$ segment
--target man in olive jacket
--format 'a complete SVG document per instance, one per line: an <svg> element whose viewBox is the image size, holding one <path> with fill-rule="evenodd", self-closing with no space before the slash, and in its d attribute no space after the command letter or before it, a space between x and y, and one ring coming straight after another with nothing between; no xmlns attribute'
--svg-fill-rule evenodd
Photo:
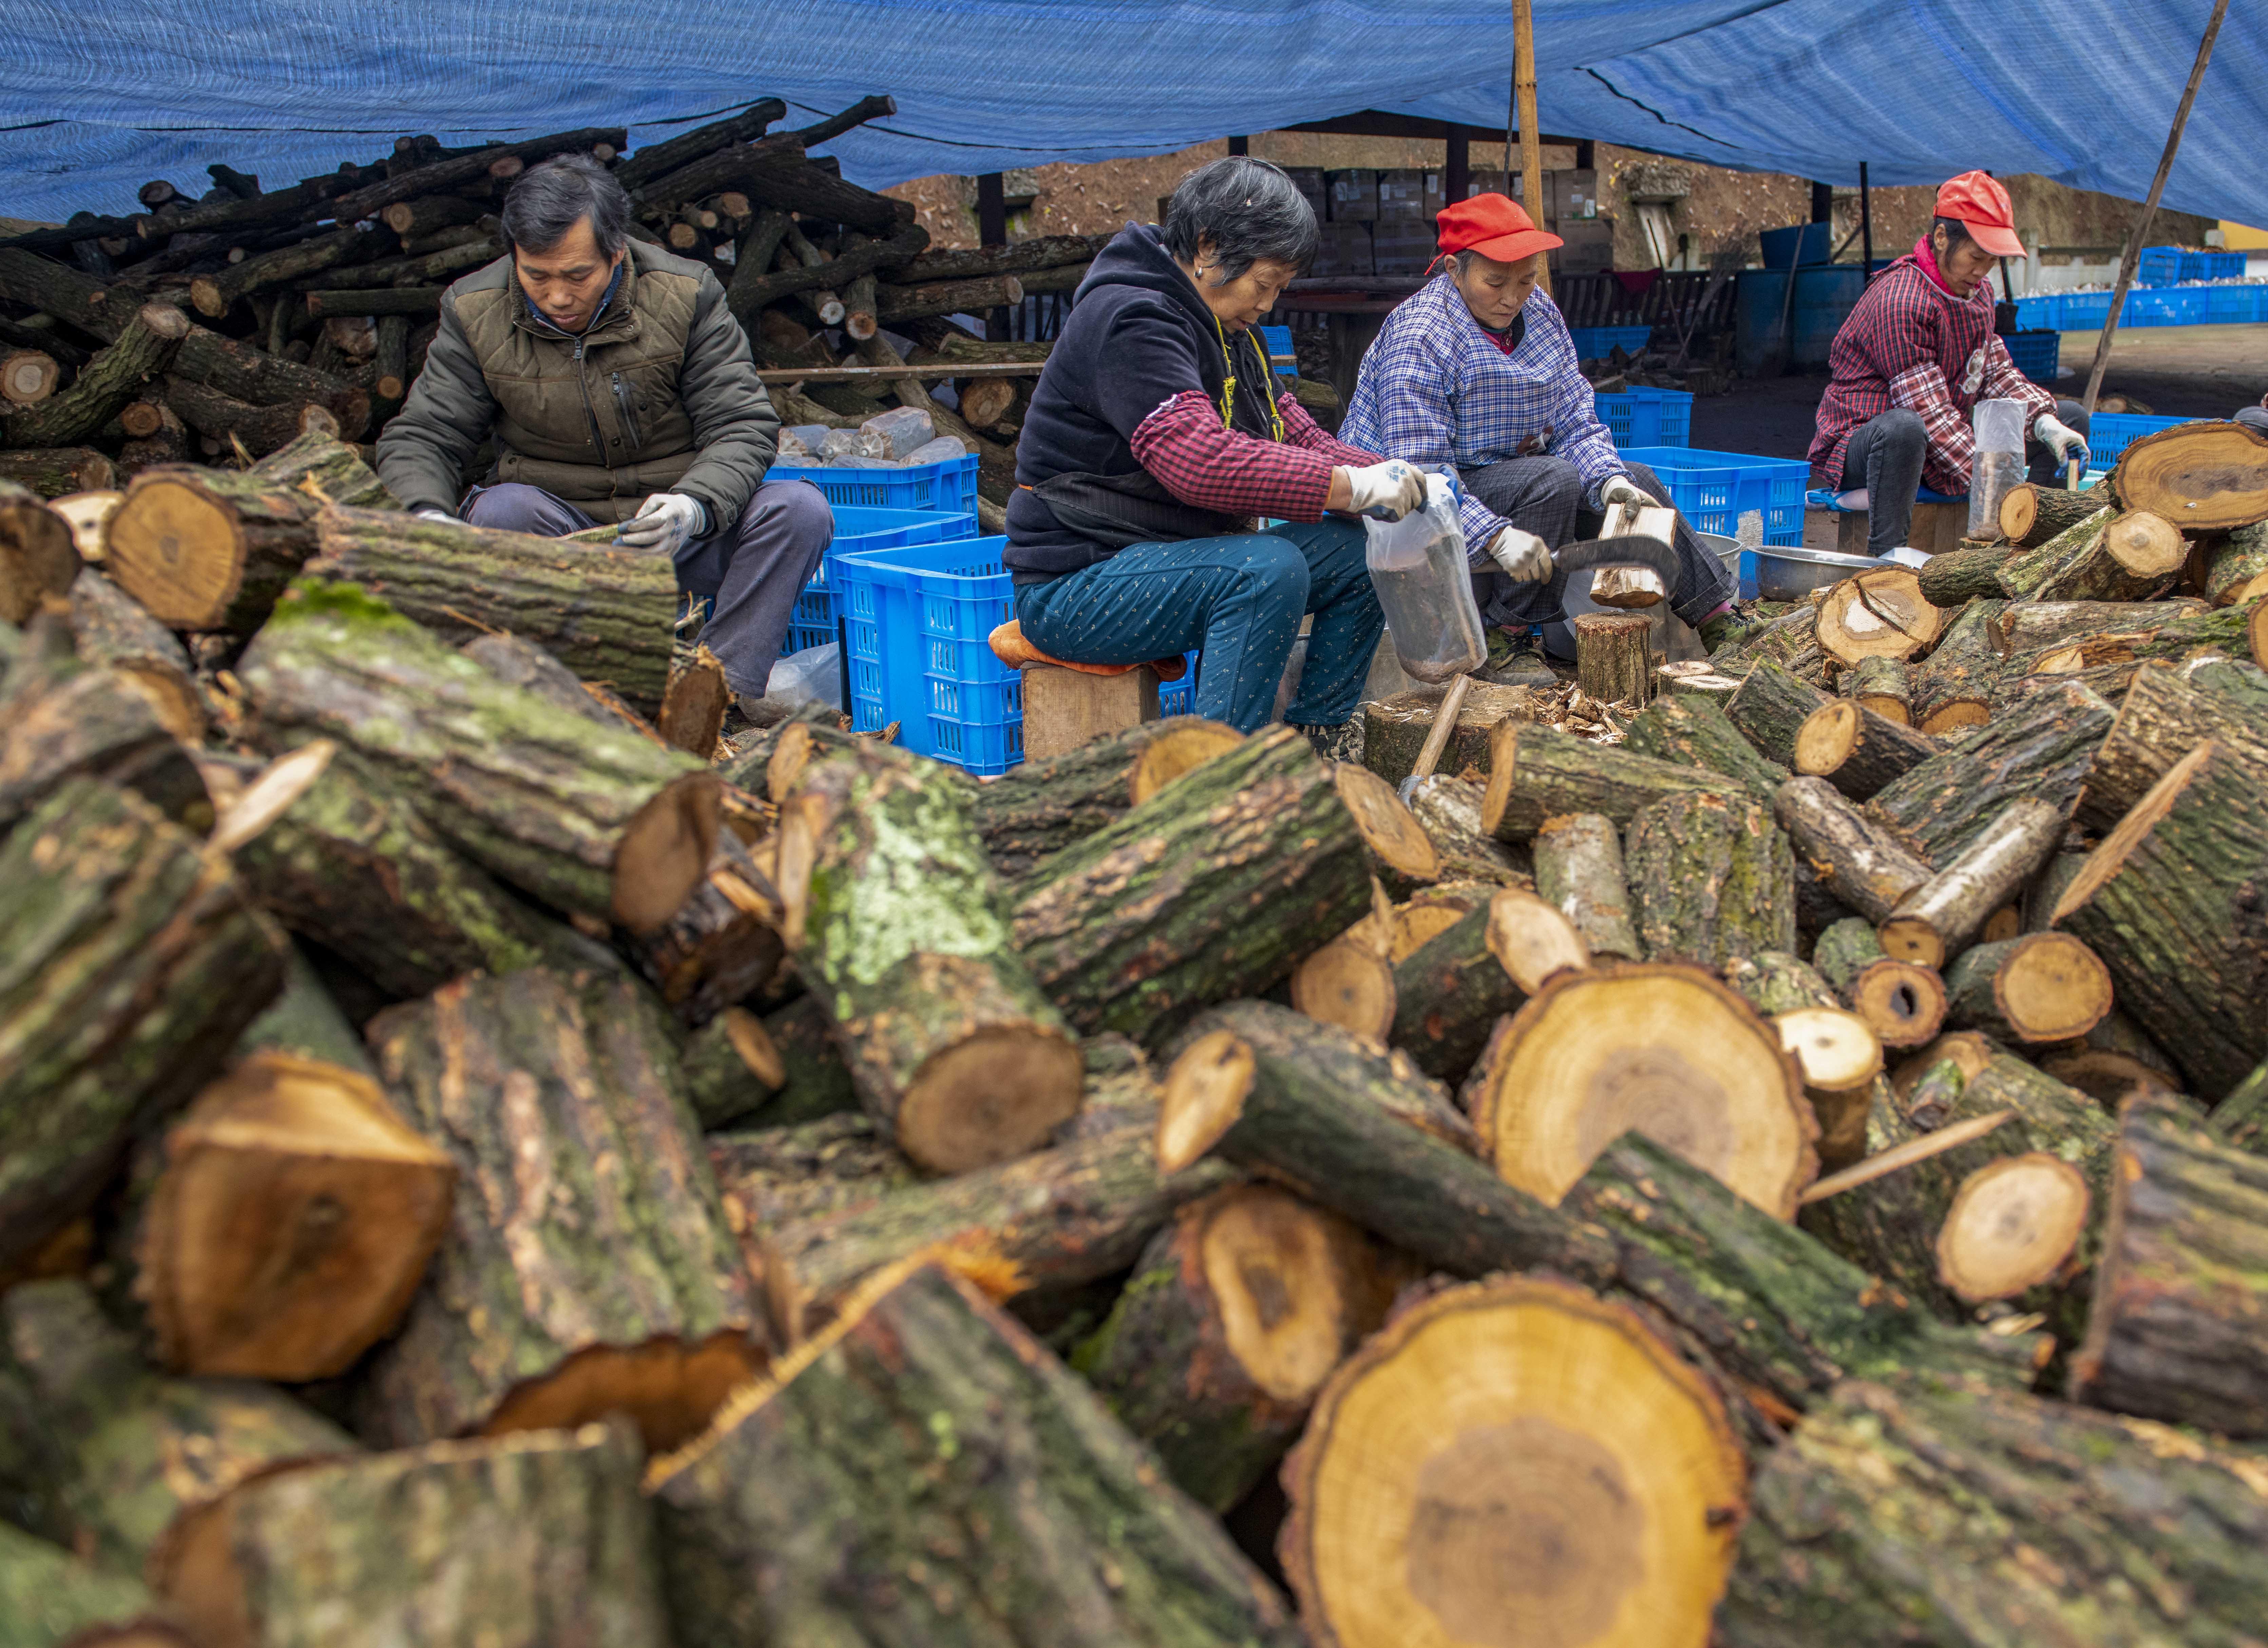
<svg viewBox="0 0 2268 1648"><path fill-rule="evenodd" d="M825 497L807 482L765 482L779 425L720 283L706 268L628 237L631 202L610 173L585 156L563 156L528 170L514 183L501 213L509 254L451 286L441 299L439 329L406 403L379 438L376 467L390 490L412 511L472 524L556 536L608 522L622 524L619 543L671 554L682 590L710 603L703 635L738 695L762 696L795 604L833 533ZM467 467L491 438L496 459L482 482L459 497Z"/></svg>

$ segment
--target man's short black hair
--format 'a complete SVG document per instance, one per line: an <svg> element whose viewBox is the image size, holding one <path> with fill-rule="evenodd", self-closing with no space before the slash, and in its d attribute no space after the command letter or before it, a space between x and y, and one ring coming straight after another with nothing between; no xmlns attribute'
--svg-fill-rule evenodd
<svg viewBox="0 0 2268 1648"><path fill-rule="evenodd" d="M578 220L587 217L601 255L611 261L625 244L632 202L610 172L585 154L562 154L525 171L510 188L500 213L504 237L512 250L542 254L559 245Z"/></svg>
<svg viewBox="0 0 2268 1648"><path fill-rule="evenodd" d="M1182 178L1169 202L1161 236L1167 249L1177 258L1195 265L1202 241L1211 241L1215 261L1206 264L1206 275L1231 281L1242 276L1256 262L1265 259L1303 269L1315 254L1320 238L1312 207L1283 169L1267 161L1247 157L1227 157L1196 169Z"/></svg>

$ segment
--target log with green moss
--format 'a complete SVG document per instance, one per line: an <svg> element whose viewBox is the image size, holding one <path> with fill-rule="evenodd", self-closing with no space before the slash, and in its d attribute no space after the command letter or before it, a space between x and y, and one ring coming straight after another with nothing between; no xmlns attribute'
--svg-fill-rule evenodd
<svg viewBox="0 0 2268 1648"><path fill-rule="evenodd" d="M326 503L369 509L399 508L355 449L328 435L309 433L244 470L160 467L136 475L106 528L106 571L158 621L180 629L223 629L247 636L261 624L288 584L317 549L315 519Z"/></svg>
<svg viewBox="0 0 2268 1648"><path fill-rule="evenodd" d="M1369 870L1363 837L1335 785L1331 769L1295 730L1268 728L1169 785L1107 828L1052 857L1015 891L1014 942L1042 986L1081 1034L1114 1030L1155 1047L1197 1011L1219 1000L1263 993L1287 978L1300 960L1360 917L1369 908Z"/></svg>
<svg viewBox="0 0 2268 1648"><path fill-rule="evenodd" d="M2109 507L2111 500L2105 494L2090 490L2073 491L2058 486L2043 486L2026 482L2010 489L2001 498L1998 524L2007 542L1993 547L2007 551L2039 546ZM1932 565L1946 557L1933 557Z"/></svg>
<svg viewBox="0 0 2268 1648"><path fill-rule="evenodd" d="M1776 796L1772 812L1807 866L1837 904L1876 923L1887 918L1903 898L1931 879L1932 866L1915 855L1900 834L1862 811L1822 778L1800 777L1789 780Z"/></svg>
<svg viewBox="0 0 2268 1648"><path fill-rule="evenodd" d="M1633 916L1648 960L1684 960L1711 967L1763 951L1793 951L1797 938L1793 852L1787 834L1775 824L1770 806L1746 797L1732 799L1711 794L1668 797L1639 811L1630 824L1627 869Z"/></svg>
<svg viewBox="0 0 2268 1648"><path fill-rule="evenodd" d="M1177 717L1145 724L1042 761L1024 762L977 791L975 822L991 860L1004 879L1013 882L1042 861L1109 825L1176 776L1240 744L1242 736L1220 724L1192 717Z"/></svg>
<svg viewBox="0 0 2268 1648"><path fill-rule="evenodd" d="M2083 686L2060 684L2041 688L1983 729L1961 738L1877 793L1868 804L1868 812L1904 834L1919 853L1933 864L1948 864L2007 803L2023 796L2039 797L2069 813L2091 767L2093 757L2115 718L2111 706Z"/></svg>
<svg viewBox="0 0 2268 1648"><path fill-rule="evenodd" d="M2202 592L2215 606L2224 606L2246 601L2268 591L2268 523L2257 523L2230 530L2205 554Z"/></svg>
<svg viewBox="0 0 2268 1648"><path fill-rule="evenodd" d="M0 478L0 620L15 626L26 623L48 598L65 596L83 568L70 523L33 492L9 480Z"/></svg>
<svg viewBox="0 0 2268 1648"><path fill-rule="evenodd" d="M0 1523L0 1648L195 1648L176 1616L133 1576L97 1564L52 1543Z"/></svg>
<svg viewBox="0 0 2268 1648"><path fill-rule="evenodd" d="M1971 544L1932 556L1917 570L1920 592L1935 607L1954 610L1979 597L1999 599L2001 593L1998 576L2012 552L2005 541L1987 544Z"/></svg>
<svg viewBox="0 0 2268 1648"><path fill-rule="evenodd" d="M1993 592L1971 599L1946 623L1929 658L1913 670L1911 689L1911 725L1923 732L1943 736L1989 721L2003 674L2002 658L1995 640L1994 623L2009 604Z"/></svg>
<svg viewBox="0 0 2268 1648"><path fill-rule="evenodd" d="M2155 660L2138 668L2113 724L2095 752L2077 811L2080 820L2106 835L2172 766L2202 741L2215 740L2230 758L2258 767L2268 782L2268 671L2228 658L2213 658L2178 664Z"/></svg>
<svg viewBox="0 0 2268 1648"><path fill-rule="evenodd" d="M1480 826L1485 791L1480 784L1439 773L1410 784L1406 804L1433 844L1440 866L1441 883L1479 882L1526 887L1531 880L1528 857L1515 847L1494 840Z"/></svg>
<svg viewBox="0 0 2268 1648"><path fill-rule="evenodd" d="M671 1446L698 1430L726 1393L761 1364L762 1313L733 1239L678 1072L672 1034L643 988L620 976L583 989L543 967L497 978L471 977L374 1019L368 1033L383 1078L414 1124L450 1151L460 1177L449 1230L399 1335L378 1353L365 1380L366 1418L373 1431L401 1446L482 1430L493 1432L579 1424L618 1407L633 1416L652 1446Z"/></svg>
<svg viewBox="0 0 2268 1648"><path fill-rule="evenodd" d="M1756 665L1725 705L1727 717L1763 757L1782 768L1793 768L1796 735L1809 715L1833 698L1775 662L1765 660Z"/></svg>
<svg viewBox="0 0 2268 1648"><path fill-rule="evenodd" d="M98 433L148 383L162 374L192 327L187 315L171 305L150 302L133 313L114 340L83 365L70 387L34 405L12 411L0 420L0 443L17 447L49 448L71 445Z"/></svg>
<svg viewBox="0 0 2268 1648"><path fill-rule="evenodd" d="M1789 776L1787 767L1758 753L1756 746L1734 725L1723 705L1705 697L1687 695L1663 697L1650 705L1629 727L1624 742L1632 752L1692 767L1743 782L1758 798L1769 804L1779 784Z"/></svg>
<svg viewBox="0 0 2268 1648"><path fill-rule="evenodd" d="M1873 924L1859 916L1835 922L1820 933L1814 945L1813 963L1846 1006L1867 1021L1888 1048L1923 1046L1937 1034L1948 1011L1945 987L1937 969L1887 956Z"/></svg>
<svg viewBox="0 0 2268 1648"><path fill-rule="evenodd" d="M281 990L285 940L251 901L225 855L166 821L137 796L92 779L71 779L57 787L0 842L0 1270L14 1268L93 1203L136 1136L159 1125L219 1070L240 1033Z"/></svg>
<svg viewBox="0 0 2268 1648"><path fill-rule="evenodd" d="M215 821L210 797L190 753L166 725L155 701L125 676L76 657L69 628L60 615L42 614L18 638L18 650L0 681L0 725L7 732L0 746L0 829L33 810L60 784L77 777L104 780L136 792L164 815L195 833L209 831Z"/></svg>
<svg viewBox="0 0 2268 1648"><path fill-rule="evenodd" d="M1394 968L1395 1016L1388 1040L1428 1075L1451 1082L1460 1081L1480 1055L1496 1022L1504 1015L1516 1011L1526 998L1489 947L1490 909L1483 903L1403 958Z"/></svg>
<svg viewBox="0 0 2268 1648"><path fill-rule="evenodd" d="M2216 1135L2237 1147L2268 1156L2268 1062L2264 1062L2242 1081L2211 1111L2210 1122Z"/></svg>
<svg viewBox="0 0 2268 1648"><path fill-rule="evenodd" d="M2068 642L2056 642L2007 657L2002 672L2008 695L2027 694L2059 679L2070 677L2112 697L2127 689L2142 665L2157 659L2178 663L2220 653L2242 658L2250 654L2250 625L2261 603L2257 601L2242 606L2187 612L2173 608L2170 603L2156 603L2168 615L2145 627L2095 632Z"/></svg>
<svg viewBox="0 0 2268 1648"><path fill-rule="evenodd" d="M863 1113L846 1112L796 1124L712 1132L703 1141L733 1229L748 1235L867 1206L924 1181L919 1170L890 1142L886 1130Z"/></svg>
<svg viewBox="0 0 2268 1648"><path fill-rule="evenodd" d="M1413 771L1416 761L1432 732L1438 708L1446 697L1445 686L1423 687L1362 706L1364 727L1363 763L1387 782L1397 785ZM1490 732L1497 723L1508 717L1528 718L1535 712L1529 688L1496 685L1476 681L1467 689L1455 725L1434 766L1437 772L1454 776L1473 769L1484 775L1491 768Z"/></svg>
<svg viewBox="0 0 2268 1648"><path fill-rule="evenodd" d="M1547 818L1539 828L1531 846L1537 895L1565 915L1593 955L1637 960L1646 957L1632 923L1633 903L1625 865L1622 835L1612 822L1599 814L1577 813Z"/></svg>
<svg viewBox="0 0 2268 1648"><path fill-rule="evenodd" d="M202 743L207 719L187 652L176 635L158 622L111 580L91 568L71 584L70 594L70 625L79 658L127 674L152 702L163 724L177 737L192 745Z"/></svg>
<svg viewBox="0 0 2268 1648"><path fill-rule="evenodd" d="M2100 541L2115 514L2107 509L2086 512L2051 537L2009 556L1999 569L1996 579L1999 593L2014 601L2032 598L2066 565L2086 556Z"/></svg>
<svg viewBox="0 0 2268 1648"><path fill-rule="evenodd" d="M1856 699L1844 698L1822 705L1800 725L1795 742L1794 770L1806 775L1824 777L1845 794L1864 801L1938 752L1935 740L1863 707Z"/></svg>
<svg viewBox="0 0 2268 1648"><path fill-rule="evenodd" d="M810 1350L736 1398L706 1435L648 1468L673 1622L681 1643L894 1640L995 1648L1079 1638L1142 1648L1287 1648L1299 1638L1277 1595L1201 1507L1158 1479L1157 1458L1112 1419L1098 1396L968 1281L931 1264L913 1264L880 1276Z"/></svg>
<svg viewBox="0 0 2268 1648"><path fill-rule="evenodd" d="M1621 828L1646 806L1668 796L1691 793L1716 795L1733 801L1747 794L1746 781L1587 741L1552 727L1509 720L1499 723L1491 732L1492 762L1482 815L1483 828L1498 841L1525 841L1532 838L1545 819L1564 813L1596 813Z"/></svg>
<svg viewBox="0 0 2268 1648"><path fill-rule="evenodd" d="M1965 1648L2035 1648L2044 1642L2212 1646L2243 1643L2268 1611L2268 1577L2256 1556L2268 1532L2268 1505L2257 1491L2262 1455L2022 1394L1940 1383L1852 1383L1815 1409L1756 1477L1730 1585L1717 1611L1715 1640L1728 1648L1815 1648L1820 1643L1962 1644Z"/></svg>
<svg viewBox="0 0 2268 1648"><path fill-rule="evenodd" d="M328 736L365 756L447 840L502 879L560 911L614 921L635 932L651 932L675 912L707 870L717 842L718 781L702 763L631 732L599 727L504 681L351 585L314 585L292 592L238 664L261 739L275 747Z"/></svg>

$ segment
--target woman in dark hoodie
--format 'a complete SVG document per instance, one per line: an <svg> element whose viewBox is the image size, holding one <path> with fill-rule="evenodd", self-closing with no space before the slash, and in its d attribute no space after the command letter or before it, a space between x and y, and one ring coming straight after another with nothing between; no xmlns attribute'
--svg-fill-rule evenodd
<svg viewBox="0 0 2268 1648"><path fill-rule="evenodd" d="M1016 614L1027 641L1068 662L1128 665L1203 648L1197 711L1246 732L1266 723L1303 614L1315 615L1299 689L1286 717L1327 747L1351 717L1382 628L1357 514L1394 520L1425 504L1425 477L1412 467L1344 445L1322 430L1270 375L1266 351L1250 328L1313 254L1319 238L1310 206L1278 166L1234 157L1192 171L1174 191L1162 227L1130 224L1096 257L1037 386L1018 442L1018 487L1008 506L1006 563L1016 577Z"/></svg>

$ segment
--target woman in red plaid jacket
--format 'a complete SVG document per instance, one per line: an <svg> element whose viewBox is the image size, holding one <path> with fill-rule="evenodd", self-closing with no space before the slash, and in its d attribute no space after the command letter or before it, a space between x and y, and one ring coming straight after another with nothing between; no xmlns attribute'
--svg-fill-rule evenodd
<svg viewBox="0 0 2268 1648"><path fill-rule="evenodd" d="M1994 303L1988 278L1996 257L2026 255L2013 229L2013 206L2006 188L1984 173L1970 171L1945 183L1938 193L1932 232L1874 279L1843 325L1830 350L1832 380L1819 408L1809 461L1837 491L1866 490L1871 554L1879 556L1907 542L1919 484L1951 496L1969 491L1974 451L1970 414L1979 400L2007 397L2024 404L2032 480L2052 485L2066 462L2086 455L2088 418L2077 402L2056 400L2021 374L1994 329Z"/></svg>

